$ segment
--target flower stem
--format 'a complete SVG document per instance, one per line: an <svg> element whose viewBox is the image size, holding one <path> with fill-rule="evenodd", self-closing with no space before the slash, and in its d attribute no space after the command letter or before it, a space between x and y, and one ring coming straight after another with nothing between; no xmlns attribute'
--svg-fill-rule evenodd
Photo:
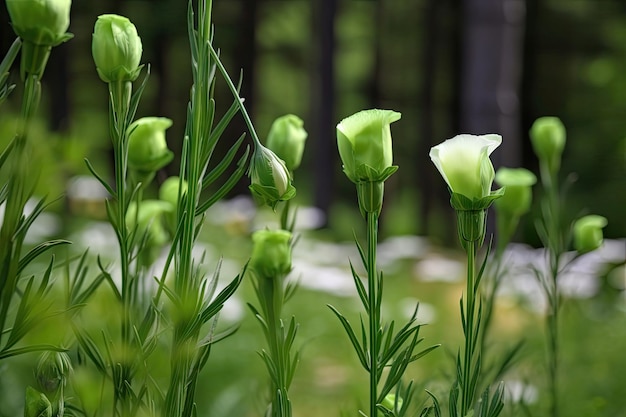
<svg viewBox="0 0 626 417"><path fill-rule="evenodd" d="M560 225L561 217L557 172L550 170L547 164L542 163L540 166L542 183L546 192L544 204L547 208L545 223L548 234L548 241L543 243L549 249L549 280L545 286L547 294L549 310L546 319L546 327L548 335L548 389L550 396L550 416L558 417L558 353L559 349L558 334L559 295L558 280L560 258L564 250L563 238Z"/></svg>
<svg viewBox="0 0 626 417"><path fill-rule="evenodd" d="M291 417L291 405L288 395L288 374L290 366L289 351L285 344L283 325L281 318L281 314L284 301L284 290L283 285L284 277L262 277L259 280L260 292L259 302L261 303L265 316L268 331L267 334L267 340L271 357L276 369L275 382L272 383L271 396L271 415L274 417Z"/></svg>
<svg viewBox="0 0 626 417"><path fill-rule="evenodd" d="M213 47L211 43L209 43L209 50L210 54L214 61L218 69L222 75L233 95L237 101L245 122L248 128L249 132L252 137L255 146L260 146L261 144L250 117L243 103L243 99L240 97L238 89L236 88L229 75L225 68L221 62L217 53Z"/></svg>
<svg viewBox="0 0 626 417"><path fill-rule="evenodd" d="M369 365L370 375L370 417L376 417L377 413L377 402L378 392L377 388L380 377L378 370L379 344L378 337L380 326L380 302L382 298L382 281L379 286L378 274L376 268L376 260L378 225L378 212L366 212L367 228L367 258L368 290L369 343L370 361Z"/></svg>
<svg viewBox="0 0 626 417"><path fill-rule="evenodd" d="M475 270L476 246L476 242L469 242L466 246L467 261L466 300L464 305L465 309L464 315L465 319L464 327L465 341L463 365L461 408L461 415L465 416L472 407L475 395L475 386L472 381L478 380L473 373L479 369L474 369L474 365L476 342L475 334L477 329L474 322L476 305Z"/></svg>
<svg viewBox="0 0 626 417"><path fill-rule="evenodd" d="M115 230L119 245L122 288L121 290L122 308L121 338L123 349L128 349L131 343L132 331L131 315L133 287L133 282L130 272L130 253L128 233L126 222L129 195L126 179L127 175L128 141L127 131L129 123L130 102L132 93L132 83L128 81L120 81L109 84L109 89L111 104L111 133L114 147L115 169L115 179L117 207L115 212L118 216L115 220L116 226ZM130 408L128 386L131 382L131 367L129 363L123 363L120 368L119 381L114 381L116 385L115 395L117 401L121 401L122 416L130 416Z"/></svg>

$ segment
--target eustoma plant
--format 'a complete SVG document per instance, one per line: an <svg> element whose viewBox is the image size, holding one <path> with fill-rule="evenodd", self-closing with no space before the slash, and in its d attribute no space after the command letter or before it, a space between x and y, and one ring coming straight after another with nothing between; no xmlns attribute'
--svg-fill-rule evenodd
<svg viewBox="0 0 626 417"><path fill-rule="evenodd" d="M252 236L254 245L250 265L250 269L255 279L254 286L260 309L248 304L263 329L269 350L260 353L266 365L271 380L270 403L266 415L274 417L290 417L293 412L288 392L299 358L299 352L292 352L298 325L293 315L286 326L281 316L283 306L294 293L297 285L286 281L287 276L291 271L291 252L295 241L292 234L296 217L289 215L291 197L295 196L295 189L291 184L294 169L299 166L304 148L304 142L307 136L301 119L293 115L286 115L275 120L271 127L267 142L268 147L262 151L261 155L266 155L264 159L253 160L250 173L251 182L250 189L256 200L275 208L280 201L284 201L279 230L257 230Z"/></svg>
<svg viewBox="0 0 626 417"><path fill-rule="evenodd" d="M502 409L503 385L499 386L489 402L489 387L477 402L477 388L480 383L482 359L480 349L480 339L482 312L480 285L487 258L478 271L476 265L477 253L485 240L487 210L494 200L504 195L504 188L496 191L491 190L495 174L489 155L500 145L502 138L498 135L459 135L432 148L430 152L430 157L447 184L451 195L451 204L456 213L459 240L467 256L466 294L461 298L461 320L465 341L463 349L457 354L457 378L451 390L449 406L450 416L463 417L470 415L496 417Z"/></svg>
<svg viewBox="0 0 626 417"><path fill-rule="evenodd" d="M569 245L572 228L574 235L574 246L579 256L600 247L602 243L602 228L606 226L608 220L602 216L592 215L583 217L567 227L564 221L563 204L564 197L559 189L559 175L562 155L566 142L566 130L561 120L555 117L543 117L536 120L530 130L531 143L539 162L542 191L540 201L541 215L536 219L535 226L538 235L547 251L546 255L548 267L545 272L535 268L535 273L547 300L546 324L549 407L549 415L555 417L559 415L558 377L559 373L559 315L561 299L558 277L569 264L563 262L563 257Z"/></svg>
<svg viewBox="0 0 626 417"><path fill-rule="evenodd" d="M286 327L281 317L282 309L285 302L293 295L294 285L286 284L285 279L291 271L292 234L285 230L258 230L252 236L254 245L249 267L255 277L254 286L260 307L260 311L250 304L249 306L260 323L268 344L268 351L262 350L260 354L266 365L270 378L270 404L265 415L269 417L292 417L292 408L288 393L299 358L298 352L291 353L297 332L298 326L293 316Z"/></svg>
<svg viewBox="0 0 626 417"><path fill-rule="evenodd" d="M356 185L359 208L367 224L366 250L356 241L367 275L367 289L352 266L352 274L360 300L367 316L367 325L361 320L361 337L358 337L348 320L334 307L330 307L342 324L356 352L360 362L369 375L369 398L367 411L359 411L360 415L374 417L380 412L387 416L407 416L412 395L412 383L405 390L401 389L401 378L410 363L437 347L435 345L417 353L413 352L422 339L418 339L420 326L416 325L417 305L412 318L395 333L395 322L385 324L381 316L381 308L383 297L383 273L378 271L376 261L379 216L382 208L384 192L384 183L398 168L392 164L393 160L390 124L400 119L401 114L393 111L374 109L359 112L341 121L337 126L337 143L345 175ZM383 370L388 367L388 371L384 377Z"/></svg>
<svg viewBox="0 0 626 417"><path fill-rule="evenodd" d="M111 194L113 203L107 201L107 213L116 235L119 247L121 286L116 292L121 303L122 312L119 345L116 350L120 357L108 355L111 379L114 387L114 411L123 416L131 416L136 410L133 400L132 376L136 370L130 354L132 347L139 343L135 338L133 318L133 310L138 310L137 301L139 296L137 276L131 270L133 255L133 235L127 226L127 220L130 206L136 191L130 187L128 180L129 142L130 127L135 115L147 78L133 94L133 83L138 77L143 67L140 63L142 54L142 43L135 26L128 18L112 14L100 15L95 23L92 44L92 53L98 75L109 87L109 129L113 146L115 162L115 181L113 187L99 177L88 162L89 168ZM85 340L86 336L77 331L78 341ZM82 343L84 350L94 356L86 343ZM111 334L105 337L111 339Z"/></svg>
<svg viewBox="0 0 626 417"><path fill-rule="evenodd" d="M40 345L21 347L16 346L33 327L45 317L50 303L44 301L49 289L53 265L52 259L37 284L34 276L22 281L25 268L37 257L54 246L69 242L62 240L44 242L24 253L24 241L29 228L48 205L44 199L39 200L29 214L25 212L26 202L32 198L38 174L37 163L33 163L30 136L30 126L37 112L41 97L41 81L51 49L73 37L68 31L71 0L45 0L34 2L14 0L7 0L6 4L14 31L18 36L0 65L0 103L4 101L14 86L7 84L8 71L17 54L21 54L20 73L23 84L22 104L15 135L0 156L0 167L7 163L8 178L0 193L0 203L5 204L0 233L0 360L17 354L41 350L64 350L50 345Z"/></svg>
<svg viewBox="0 0 626 417"><path fill-rule="evenodd" d="M115 157L115 185L110 185L88 164L90 169L112 196L112 202L107 202L107 212L119 243L121 288L116 285L100 262L101 272L109 281L122 310L119 337L103 331L105 346L104 352L87 332L74 325L81 349L113 387L112 414L122 416L190 416L195 414L195 397L198 376L206 364L213 344L232 333L235 328L216 333L218 313L242 281L244 272L238 275L218 293L217 284L220 272L220 261L211 280L203 273L202 260L194 257L193 248L201 230L206 210L229 192L245 172L248 151L244 152L229 178L203 201L201 194L214 184L231 165L243 140L243 134L221 160L210 169L209 164L218 140L239 108L238 100L217 120L213 94L215 87L215 67L219 61L211 57L211 3L201 0L198 4L198 20L194 19L193 4L189 2L188 23L194 84L192 88L183 143L179 177L168 178L159 189L159 199L143 199L143 191L155 177L155 173L174 158L167 146L165 132L173 121L159 117L134 118L147 77L136 92L132 92L133 83L140 74L142 45L135 26L124 16L104 15L99 17L94 29L92 51L98 74L109 85L110 107L110 129ZM152 353L163 344L162 335L171 333L169 379L162 388L148 365ZM152 277L153 263L168 243L170 248L155 288L149 284ZM98 409L104 406L102 398L94 406Z"/></svg>

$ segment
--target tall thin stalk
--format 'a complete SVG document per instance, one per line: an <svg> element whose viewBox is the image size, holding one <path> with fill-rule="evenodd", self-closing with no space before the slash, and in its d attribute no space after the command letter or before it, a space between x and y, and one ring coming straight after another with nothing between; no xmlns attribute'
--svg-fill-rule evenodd
<svg viewBox="0 0 626 417"><path fill-rule="evenodd" d="M551 172L545 164L541 164L540 172L545 194L542 202L544 215L544 226L547 233L547 238L544 243L548 251L548 276L544 283L548 304L548 310L546 318L548 377L548 388L550 395L550 416L558 417L559 413L558 400L558 374L559 334L558 327L560 306L558 280L560 259L564 250L563 236L560 224L561 212L558 187L557 172Z"/></svg>
<svg viewBox="0 0 626 417"><path fill-rule="evenodd" d="M380 303L382 299L382 281L379 282L376 266L376 259L378 232L378 218L379 216L377 212L366 212L367 228L367 263L368 285L368 303L370 307L368 312L369 344L369 364L370 370L369 377L369 406L370 416L377 416L378 392L378 383L381 375L379 373L379 347L380 349L379 332L381 327L380 320Z"/></svg>
<svg viewBox="0 0 626 417"><path fill-rule="evenodd" d="M132 83L128 81L118 81L109 83L110 107L110 127L114 150L115 192L116 207L113 211L109 208L111 218L114 219L114 229L118 240L120 261L122 316L121 329L121 339L122 349L129 349L131 345L132 331L132 321L131 314L134 289L133 284L134 280L130 270L131 254L128 229L126 225L126 219L131 191L127 188L128 134L128 129L134 115L131 113ZM120 403L122 417L130 416L131 407L129 386L132 384L131 369L130 363L121 363L119 373L115 372L115 401Z"/></svg>
<svg viewBox="0 0 626 417"><path fill-rule="evenodd" d="M167 293L174 304L172 349L170 359L171 376L164 402L164 415L175 417L189 417L195 413L195 393L199 372L206 364L212 344L229 334L218 336L214 334L216 318L225 301L234 293L243 278L245 270L212 299L219 274L219 265L213 279L209 281L198 269L198 263L193 256L193 248L198 236L206 209L230 190L245 172L248 151L241 157L233 174L208 201L201 202L201 193L226 170L241 143L241 138L233 145L225 158L207 174L207 169L215 147L226 126L239 109L243 109L239 96L235 93L235 102L222 118L215 124L215 104L213 97L215 82L216 66L225 76L227 83L232 84L212 47L211 0L198 0L197 21L195 21L192 0L188 4L188 30L192 59L193 85L188 110L180 174L181 183L187 183L186 193L179 196L176 243L173 247L175 266L174 289ZM209 333L200 342L202 326L211 321Z"/></svg>
<svg viewBox="0 0 626 417"><path fill-rule="evenodd" d="M476 315L476 301L479 296L477 292L475 260L476 256L476 244L473 242L466 244L467 264L466 294L464 303L463 322L463 329L465 338L462 379L461 385L462 389L461 402L461 415L464 416L472 409L475 399L476 393L476 383L474 382L480 372L480 359L476 357L476 342L479 330L478 325L480 324Z"/></svg>

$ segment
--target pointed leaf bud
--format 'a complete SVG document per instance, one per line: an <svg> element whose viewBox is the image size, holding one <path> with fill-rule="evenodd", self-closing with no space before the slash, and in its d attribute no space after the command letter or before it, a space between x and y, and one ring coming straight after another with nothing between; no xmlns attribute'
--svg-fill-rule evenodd
<svg viewBox="0 0 626 417"><path fill-rule="evenodd" d="M98 74L103 81L108 83L122 81L133 81L138 77L141 70L140 62L142 53L142 43L135 27L128 18L113 14L106 14L98 17L94 27L92 42L92 53Z"/></svg>
<svg viewBox="0 0 626 417"><path fill-rule="evenodd" d="M292 172L300 165L304 149L306 139L308 135L304 128L302 119L292 114L290 114L277 118L273 123L267 136L267 147L273 151L278 157L284 161L287 168Z"/></svg>
<svg viewBox="0 0 626 417"><path fill-rule="evenodd" d="M587 215L577 220L574 224L574 248L581 254L593 251L602 246L603 240L603 234L602 229L609 223L605 217L597 215Z"/></svg>
<svg viewBox="0 0 626 417"><path fill-rule="evenodd" d="M44 351L41 355L38 361L35 371L35 376L40 388L51 403L52 411L54 416L60 416L64 415L65 400L63 396L65 386L72 370L71 360L65 352Z"/></svg>
<svg viewBox="0 0 626 417"><path fill-rule="evenodd" d="M250 268L258 274L259 278L265 278L270 279L279 277L283 277L291 271L291 233L284 230L258 230L252 234L253 245L253 249L250 261Z"/></svg>
<svg viewBox="0 0 626 417"><path fill-rule="evenodd" d="M250 189L254 197L262 203L274 208L279 201L285 201L295 197L295 188L291 183L292 179L289 171L282 160L276 156L276 154L266 147L260 146L254 152L250 165L249 174L251 181Z"/></svg>

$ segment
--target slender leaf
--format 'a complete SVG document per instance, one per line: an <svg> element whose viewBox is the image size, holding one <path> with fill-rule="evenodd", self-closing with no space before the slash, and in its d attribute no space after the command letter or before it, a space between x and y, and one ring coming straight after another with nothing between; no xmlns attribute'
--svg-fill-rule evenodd
<svg viewBox="0 0 626 417"><path fill-rule="evenodd" d="M363 367L369 372L369 366L365 352L363 347L359 343L353 330L348 320L335 308L331 305L327 305L340 321L346 332L351 342L354 347L358 357Z"/></svg>
<svg viewBox="0 0 626 417"><path fill-rule="evenodd" d="M205 189L222 175L230 165L236 155L237 152L245 137L245 134L242 134L236 142L231 147L221 160L205 177L202 182L202 189Z"/></svg>
<svg viewBox="0 0 626 417"><path fill-rule="evenodd" d="M52 345L44 344L39 345L34 345L28 346L12 349L4 349L0 350L0 360L19 355L27 353L37 352L41 351L45 351L66 352L67 349Z"/></svg>
<svg viewBox="0 0 626 417"><path fill-rule="evenodd" d="M246 171L247 167L245 163L247 161L249 153L249 146L237 164L237 169L232 174L216 192L203 203L196 208L196 215L199 215L203 213L210 207L218 201L225 197L232 189L241 178Z"/></svg>
<svg viewBox="0 0 626 417"><path fill-rule="evenodd" d="M67 244L71 244L71 242L67 240L60 240L53 240L41 243L30 250L25 256L20 259L18 266L18 275L22 272L27 265L40 255L44 253L50 249L56 246Z"/></svg>

